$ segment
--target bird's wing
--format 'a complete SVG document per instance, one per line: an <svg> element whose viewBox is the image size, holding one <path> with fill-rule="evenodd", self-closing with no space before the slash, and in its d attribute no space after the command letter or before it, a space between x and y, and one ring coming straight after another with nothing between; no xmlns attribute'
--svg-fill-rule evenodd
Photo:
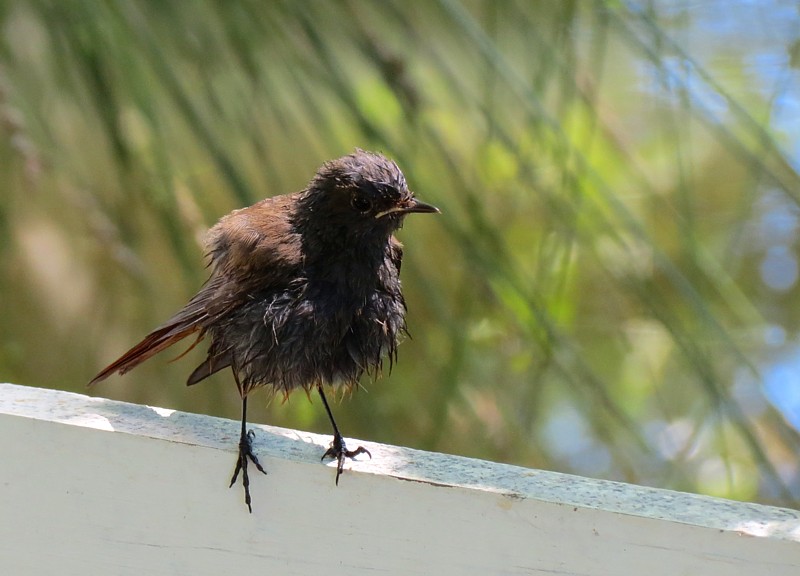
<svg viewBox="0 0 800 576"><path fill-rule="evenodd" d="M208 232L207 245L212 271L211 278L186 306L92 379L90 385L102 380L114 373L124 374L146 360L187 336L197 334L197 340L192 347L202 338L207 327L218 322L248 299L254 292L285 284L297 273L297 267L302 261L299 236L293 230L288 209L290 196L271 198L227 215ZM208 359L190 378L189 383L193 383L230 364L226 350L217 350L213 345Z"/></svg>

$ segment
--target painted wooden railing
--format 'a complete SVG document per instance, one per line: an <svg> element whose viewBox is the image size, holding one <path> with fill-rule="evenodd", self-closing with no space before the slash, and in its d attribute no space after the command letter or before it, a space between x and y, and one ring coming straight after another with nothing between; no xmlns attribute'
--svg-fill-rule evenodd
<svg viewBox="0 0 800 576"><path fill-rule="evenodd" d="M239 425L227 420L37 388L0 383L0 575L178 575L317 574L325 576L375 574L477 575L514 574L609 575L800 575L800 512L791 510L585 478L354 440L368 448L374 458L351 463L337 488L333 483L334 468L319 463L330 437L256 424L255 448L269 475L251 474L254 510L248 514L239 485L228 489Z"/></svg>

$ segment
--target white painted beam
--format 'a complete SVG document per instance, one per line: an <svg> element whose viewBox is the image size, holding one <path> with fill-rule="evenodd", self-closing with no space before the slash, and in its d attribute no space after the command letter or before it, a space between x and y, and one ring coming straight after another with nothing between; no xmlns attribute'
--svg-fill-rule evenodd
<svg viewBox="0 0 800 576"><path fill-rule="evenodd" d="M327 576L371 574L436 574L703 575L800 574L800 512L784 509L590 479L354 440L371 451L374 459L351 463L336 488L332 466L319 463L331 437L255 424L255 449L269 474L251 473L254 514L247 513L240 486L228 489L238 438L238 422L48 390L0 383L0 575L126 575L323 574Z"/></svg>

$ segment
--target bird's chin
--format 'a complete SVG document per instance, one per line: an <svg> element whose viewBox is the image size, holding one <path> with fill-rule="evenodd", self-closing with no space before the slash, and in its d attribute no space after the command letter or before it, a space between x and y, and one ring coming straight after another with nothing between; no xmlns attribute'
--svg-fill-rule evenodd
<svg viewBox="0 0 800 576"><path fill-rule="evenodd" d="M386 216L382 219L389 230L392 232L403 228L404 223L405 219L405 213L397 212Z"/></svg>

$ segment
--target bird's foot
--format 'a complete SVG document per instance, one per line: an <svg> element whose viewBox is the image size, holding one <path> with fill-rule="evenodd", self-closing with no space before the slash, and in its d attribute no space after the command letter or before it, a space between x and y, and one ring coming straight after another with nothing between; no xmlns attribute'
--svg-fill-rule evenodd
<svg viewBox="0 0 800 576"><path fill-rule="evenodd" d="M258 470L265 474L266 472L258 460L252 449L252 441L255 435L250 429L247 433L241 436L239 444L239 452L235 470L228 487L232 487L236 481L240 471L242 472L242 482L245 494L245 503L252 514L251 499L249 488L248 463L248 458L251 460Z"/></svg>
<svg viewBox="0 0 800 576"><path fill-rule="evenodd" d="M324 460L327 456L337 460L337 472L335 482L338 487L339 476L343 473L344 462L346 458L352 459L361 454L367 454L371 458L371 454L368 450L361 446L354 450L348 450L344 439L341 435L336 434L326 452L322 456L321 460Z"/></svg>

